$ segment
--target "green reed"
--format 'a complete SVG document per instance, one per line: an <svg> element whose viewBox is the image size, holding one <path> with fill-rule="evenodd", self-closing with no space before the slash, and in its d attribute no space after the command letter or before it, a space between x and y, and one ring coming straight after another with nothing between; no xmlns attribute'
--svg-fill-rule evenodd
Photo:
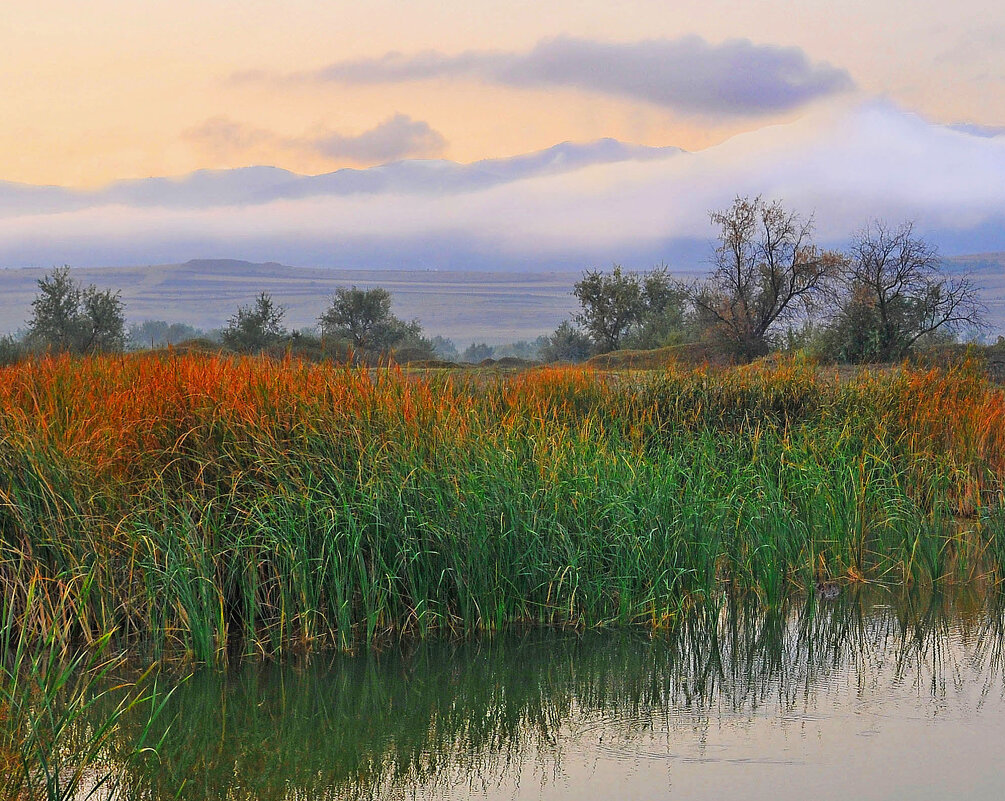
<svg viewBox="0 0 1005 801"><path fill-rule="evenodd" d="M232 653L273 654L342 647L408 632L496 630L514 624L586 627L617 625L667 626L725 593L772 606L825 580L934 584L997 579L1002 575L1002 392L968 373L892 372L840 380L795 363L733 370L604 375L572 370L531 371L512 376L427 376L250 359L160 355L122 359L46 360L3 370L0 398L0 577L14 588L40 577L68 600L59 615L26 623L25 639L43 644L55 627L61 642L144 645L156 656L183 655L200 662L222 662Z"/></svg>
<svg viewBox="0 0 1005 801"><path fill-rule="evenodd" d="M23 595L12 587L0 604L0 800L9 801L84 801L91 798L113 798L120 780L116 773L151 748L151 727L172 693L159 691L149 672L124 681L114 679L117 672L125 668L125 657L109 650L110 633L82 648L71 646L60 638L63 628L50 619L46 622L49 632L41 642L28 636L29 626L64 606L65 598L46 604L42 598L48 590L42 581L30 581ZM131 744L123 747L119 730L128 716Z"/></svg>

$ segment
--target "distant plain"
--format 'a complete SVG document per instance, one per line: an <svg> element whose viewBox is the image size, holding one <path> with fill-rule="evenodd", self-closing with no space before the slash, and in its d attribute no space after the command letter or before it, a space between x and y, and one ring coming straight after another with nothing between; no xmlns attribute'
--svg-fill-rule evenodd
<svg viewBox="0 0 1005 801"><path fill-rule="evenodd" d="M569 271L537 272L346 270L218 259L189 261L184 264L73 269L73 275L83 283L121 290L129 322L151 319L185 323L207 330L223 326L239 305L249 304L260 291L268 292L287 309L286 322L290 328L313 327L338 286L383 287L391 292L395 314L406 319L419 318L427 334L449 337L461 348L474 341L495 345L539 336L551 332L578 309L571 289L582 273ZM993 337L1005 332L1005 252L952 257L944 263L950 273L969 272L981 289ZM31 313L31 302L44 268L0 269L0 334L22 328ZM701 275L701 267L692 271L674 270L683 280L690 280Z"/></svg>
<svg viewBox="0 0 1005 801"><path fill-rule="evenodd" d="M259 292L265 291L287 309L286 322L292 328L314 326L339 286L383 287L392 293L394 313L405 319L420 318L427 334L447 336L463 347L474 340L494 345L532 338L554 330L560 322L570 316L577 304L570 291L580 274L565 272L527 273L436 271L354 270L291 267L274 263L259 264L228 260L199 260L177 265L75 269L72 274L83 283L121 290L129 322L153 319L184 323L208 330L223 326L238 306L250 303ZM18 330L29 316L38 281L45 269L0 270L0 332Z"/></svg>

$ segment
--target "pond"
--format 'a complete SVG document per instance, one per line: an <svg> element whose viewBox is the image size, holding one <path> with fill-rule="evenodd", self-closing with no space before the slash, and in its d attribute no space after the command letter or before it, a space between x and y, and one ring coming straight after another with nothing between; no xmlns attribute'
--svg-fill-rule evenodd
<svg viewBox="0 0 1005 801"><path fill-rule="evenodd" d="M824 601L816 598L772 613L727 607L695 616L666 632L580 632L531 630L466 641L424 641L285 664L247 663L224 672L200 671L177 687L158 723L159 755L119 766L120 798L139 799L580 799L1001 799L1005 782L1005 764L1000 759L1005 733L1005 618L1000 605L968 597L901 597L876 592ZM123 742L136 734L137 720L120 731Z"/></svg>

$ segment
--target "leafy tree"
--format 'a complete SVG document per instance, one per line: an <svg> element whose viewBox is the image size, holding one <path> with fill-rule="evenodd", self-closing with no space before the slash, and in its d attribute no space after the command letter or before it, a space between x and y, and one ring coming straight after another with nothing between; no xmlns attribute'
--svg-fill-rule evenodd
<svg viewBox="0 0 1005 801"><path fill-rule="evenodd" d="M568 321L563 321L552 335L547 338L547 342L539 349L540 358L547 362L569 362L576 363L587 360L592 352L592 341L588 336Z"/></svg>
<svg viewBox="0 0 1005 801"><path fill-rule="evenodd" d="M755 198L737 197L728 209L710 212L710 219L719 231L712 272L708 280L693 287L692 298L704 326L714 337L731 345L740 357L750 359L768 353L778 328L806 314L827 298L842 260L839 254L819 251L812 243L813 222L786 210L778 201L767 203L759 196Z"/></svg>
<svg viewBox="0 0 1005 801"><path fill-rule="evenodd" d="M418 320L404 322L391 313L391 294L384 288L360 289L355 286L349 288L341 287L337 290L329 307L318 320L324 336L346 340L354 347L365 352L385 352L402 345L424 342L421 325Z"/></svg>
<svg viewBox="0 0 1005 801"><path fill-rule="evenodd" d="M38 281L39 292L32 303L33 316L28 322L27 340L32 346L79 354L122 350L125 343L125 328L124 307L118 291L100 290L93 285L83 287L71 277L69 267L65 266L54 270Z"/></svg>
<svg viewBox="0 0 1005 801"><path fill-rule="evenodd" d="M230 319L220 338L225 346L237 352L248 353L260 352L281 343L287 338L288 334L283 324L285 309L274 302L270 294L263 291L258 296L253 304L240 307Z"/></svg>
<svg viewBox="0 0 1005 801"><path fill-rule="evenodd" d="M618 349L633 331L638 335L646 326L651 326L649 339L653 339L657 331L668 335L671 327L683 328L687 293L670 277L666 267L662 266L643 274L624 272L620 266L615 266L611 273L606 273L596 270L587 271L574 287L573 293L580 302L582 311L574 317L591 338L596 351L605 352Z"/></svg>
<svg viewBox="0 0 1005 801"><path fill-rule="evenodd" d="M70 276L69 266L55 269L38 281L38 293L32 303L33 317L28 322L29 337L36 343L44 347L50 347L60 351L75 351L83 331L81 308L82 286Z"/></svg>
<svg viewBox="0 0 1005 801"><path fill-rule="evenodd" d="M493 357L494 353L494 348L484 343L476 343L472 342L464 351L461 355L461 360L470 363L478 363Z"/></svg>
<svg viewBox="0 0 1005 801"><path fill-rule="evenodd" d="M459 359L459 353L454 342L451 339L438 335L433 337L430 341L435 357L444 360L451 361L455 361Z"/></svg>
<svg viewBox="0 0 1005 801"><path fill-rule="evenodd" d="M937 249L914 233L913 223L906 222L894 230L875 220L856 234L843 272L846 294L826 335L827 349L838 359L851 362L894 361L903 359L918 342L938 337L949 338L964 328L982 328L984 307L979 302L977 289L967 276L953 280L941 274Z"/></svg>
<svg viewBox="0 0 1005 801"><path fill-rule="evenodd" d="M687 288L669 277L666 266L661 266L643 276L642 292L644 307L639 324L629 332L623 343L627 347L638 349L652 349L683 342L692 337L693 322L689 313L690 300Z"/></svg>
<svg viewBox="0 0 1005 801"><path fill-rule="evenodd" d="M540 358L540 349L548 345L549 337L545 336L540 336L533 341L520 340L495 347L494 354L496 358L501 358L510 357L525 360L536 360Z"/></svg>
<svg viewBox="0 0 1005 801"><path fill-rule="evenodd" d="M592 339L597 351L604 352L618 349L622 339L634 325L638 324L644 309L641 281L637 275L623 272L621 266L615 266L610 274L597 270L587 271L574 287L573 293L579 300L582 310L574 319L582 326Z"/></svg>
<svg viewBox="0 0 1005 801"><path fill-rule="evenodd" d="M205 336L205 332L188 324L180 323L171 323L161 320L146 320L141 323L129 325L128 341L131 348L139 350L145 348L162 347L175 344Z"/></svg>

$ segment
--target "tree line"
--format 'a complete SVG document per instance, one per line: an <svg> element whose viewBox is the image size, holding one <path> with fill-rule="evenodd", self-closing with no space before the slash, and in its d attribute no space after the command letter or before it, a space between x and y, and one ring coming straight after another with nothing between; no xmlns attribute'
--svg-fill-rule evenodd
<svg viewBox="0 0 1005 801"><path fill-rule="evenodd" d="M785 346L804 346L826 360L860 363L902 361L917 345L942 342L985 327L983 307L971 278L943 275L936 249L916 233L910 221L894 227L874 220L856 233L847 251L824 250L815 245L813 221L761 197L737 197L728 208L709 213L717 234L710 271L704 279L687 283L674 278L664 264L646 272L587 270L572 288L581 310L549 335L496 348L474 341L463 353L448 338L426 336L419 320L401 320L392 311L392 295L383 288L339 287L314 328L290 330L285 325L285 309L264 291L249 305L239 307L222 329L209 335L188 325L151 321L127 329L121 293L78 284L64 266L38 280L38 291L23 336L0 338L0 363L47 351L87 354L195 340L239 353L272 353L373 363L392 354L397 361L442 360L475 362L502 357L529 360L578 362L598 354L624 349L645 350L697 342L711 343L738 361L748 361Z"/></svg>
<svg viewBox="0 0 1005 801"><path fill-rule="evenodd" d="M962 333L982 331L986 326L977 288L969 277L949 277L941 271L937 249L917 234L911 221L892 227L878 220L857 231L847 252L820 249L813 241L813 221L761 198L737 197L729 207L709 214L718 234L710 271L706 278L686 284L673 278L664 265L644 273L590 270L573 287L582 310L553 333L544 354L554 360L576 361L622 348L647 349L699 341L713 343L740 361L748 361L791 344L802 345L826 360L857 363L902 361L917 345L951 341Z"/></svg>
<svg viewBox="0 0 1005 801"><path fill-rule="evenodd" d="M221 329L206 331L184 324L153 320L127 326L124 305L119 292L77 283L66 266L54 269L38 281L38 292L32 303L32 314L21 334L0 338L0 364L15 362L30 355L52 352L84 355L176 345L221 348L233 353L282 355L289 354L316 359L334 359L372 365L390 356L400 361L442 360L478 363L491 358L514 358L530 361L538 359L547 337L540 337L533 342L521 341L495 347L475 342L461 352L451 340L440 336L426 337L419 320L403 321L392 312L392 297L385 288L340 287L313 328L289 329L285 322L286 309L262 291L251 304L240 306Z"/></svg>

